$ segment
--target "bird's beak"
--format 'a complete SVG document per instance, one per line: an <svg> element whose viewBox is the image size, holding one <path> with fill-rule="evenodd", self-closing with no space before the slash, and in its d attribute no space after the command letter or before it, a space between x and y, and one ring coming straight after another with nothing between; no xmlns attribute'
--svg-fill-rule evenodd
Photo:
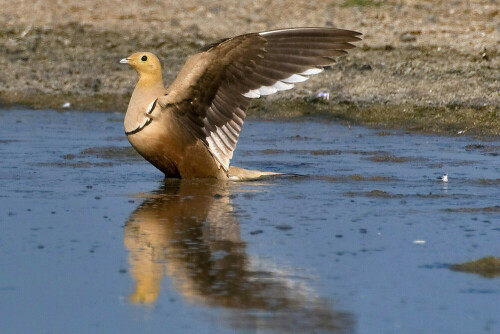
<svg viewBox="0 0 500 334"><path fill-rule="evenodd" d="M126 64L130 62L130 58L123 58L125 59L121 59L120 62L121 63Z"/></svg>

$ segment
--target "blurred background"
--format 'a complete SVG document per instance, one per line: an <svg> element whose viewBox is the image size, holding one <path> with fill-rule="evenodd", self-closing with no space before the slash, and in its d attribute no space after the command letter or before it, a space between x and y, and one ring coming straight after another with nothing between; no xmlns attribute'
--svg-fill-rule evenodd
<svg viewBox="0 0 500 334"><path fill-rule="evenodd" d="M343 120L367 124L379 124L433 132L454 134L466 128L469 134L494 135L500 132L496 119L500 116L500 4L498 0L415 1L411 0L301 0L208 1L202 0L168 1L143 0L139 1L55 0L0 1L0 103L6 105L20 104L40 108L61 108L65 104L78 109L124 111L137 78L135 73L118 61L133 52L141 50L155 52L163 62L165 85L172 81L188 55L211 41L243 33L287 27L312 26L330 26L363 32L363 40L345 57L340 58L337 66L291 91L256 102L248 113L270 118L297 116L318 112L331 114ZM304 103L304 98L314 98L319 92L329 92L329 103Z"/></svg>

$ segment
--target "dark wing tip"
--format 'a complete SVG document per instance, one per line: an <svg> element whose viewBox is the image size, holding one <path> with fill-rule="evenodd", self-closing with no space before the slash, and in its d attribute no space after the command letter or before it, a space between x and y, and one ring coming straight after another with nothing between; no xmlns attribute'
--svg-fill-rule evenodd
<svg viewBox="0 0 500 334"><path fill-rule="evenodd" d="M298 27L296 28L291 28L277 29L256 33L244 34L247 35L269 35L278 34L276 35L291 33L304 33L307 35L308 32L317 32L322 31L328 33L326 34L332 33L337 36L343 36L350 37L349 41L354 42L359 41L362 39L355 36L360 36L364 35L360 32L349 30L336 28L324 27ZM234 36L236 37L223 38L215 42L206 45L199 49L198 52L204 52L208 51L229 40L241 36Z"/></svg>

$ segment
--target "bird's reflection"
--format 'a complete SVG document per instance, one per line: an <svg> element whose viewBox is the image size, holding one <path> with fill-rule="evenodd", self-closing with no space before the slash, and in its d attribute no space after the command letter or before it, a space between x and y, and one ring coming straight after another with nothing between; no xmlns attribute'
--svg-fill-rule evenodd
<svg viewBox="0 0 500 334"><path fill-rule="evenodd" d="M227 320L233 328L257 328L293 332L304 330L350 331L353 325L352 316L348 313L332 311L329 303L317 296L301 280L292 278L292 273L279 268L274 264L263 264L251 259L246 252L246 245L241 239L239 227L232 205L227 182L199 180L168 180L160 189L146 199L129 217L124 230L124 243L129 252L130 272L135 282L135 289L129 297L130 303L149 304L155 302L159 295L161 278L166 275L170 278L178 292L188 301L209 306L223 307L230 310Z"/></svg>

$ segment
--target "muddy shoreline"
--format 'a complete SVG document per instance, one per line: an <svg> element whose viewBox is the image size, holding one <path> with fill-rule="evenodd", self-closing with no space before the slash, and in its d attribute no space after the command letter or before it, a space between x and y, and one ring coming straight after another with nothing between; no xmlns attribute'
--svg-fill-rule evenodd
<svg viewBox="0 0 500 334"><path fill-rule="evenodd" d="M347 56L339 59L336 65L293 90L253 102L248 114L267 119L286 119L314 115L338 119L350 124L359 124L438 134L495 137L500 135L500 26L496 23L500 17L497 7L486 1L463 4L436 4L432 2L336 1L326 4L320 1L299 1L291 7L282 1L260 2L238 6L231 1L222 1L217 7L206 1L189 1L173 6L149 1L142 5L134 2L117 10L118 3L112 2L100 5L92 0L61 5L54 1L14 4L0 1L4 11L0 18L0 106L22 105L38 109L60 109L69 101L71 109L116 111L124 112L136 80L136 73L117 62L137 49L156 52L164 64L164 80L166 84L172 81L188 56L206 44L219 38L245 32L271 29L287 26L334 26L361 31L364 39ZM330 102L314 99L318 92L330 92ZM283 12L283 17L277 18L262 7Z"/></svg>

